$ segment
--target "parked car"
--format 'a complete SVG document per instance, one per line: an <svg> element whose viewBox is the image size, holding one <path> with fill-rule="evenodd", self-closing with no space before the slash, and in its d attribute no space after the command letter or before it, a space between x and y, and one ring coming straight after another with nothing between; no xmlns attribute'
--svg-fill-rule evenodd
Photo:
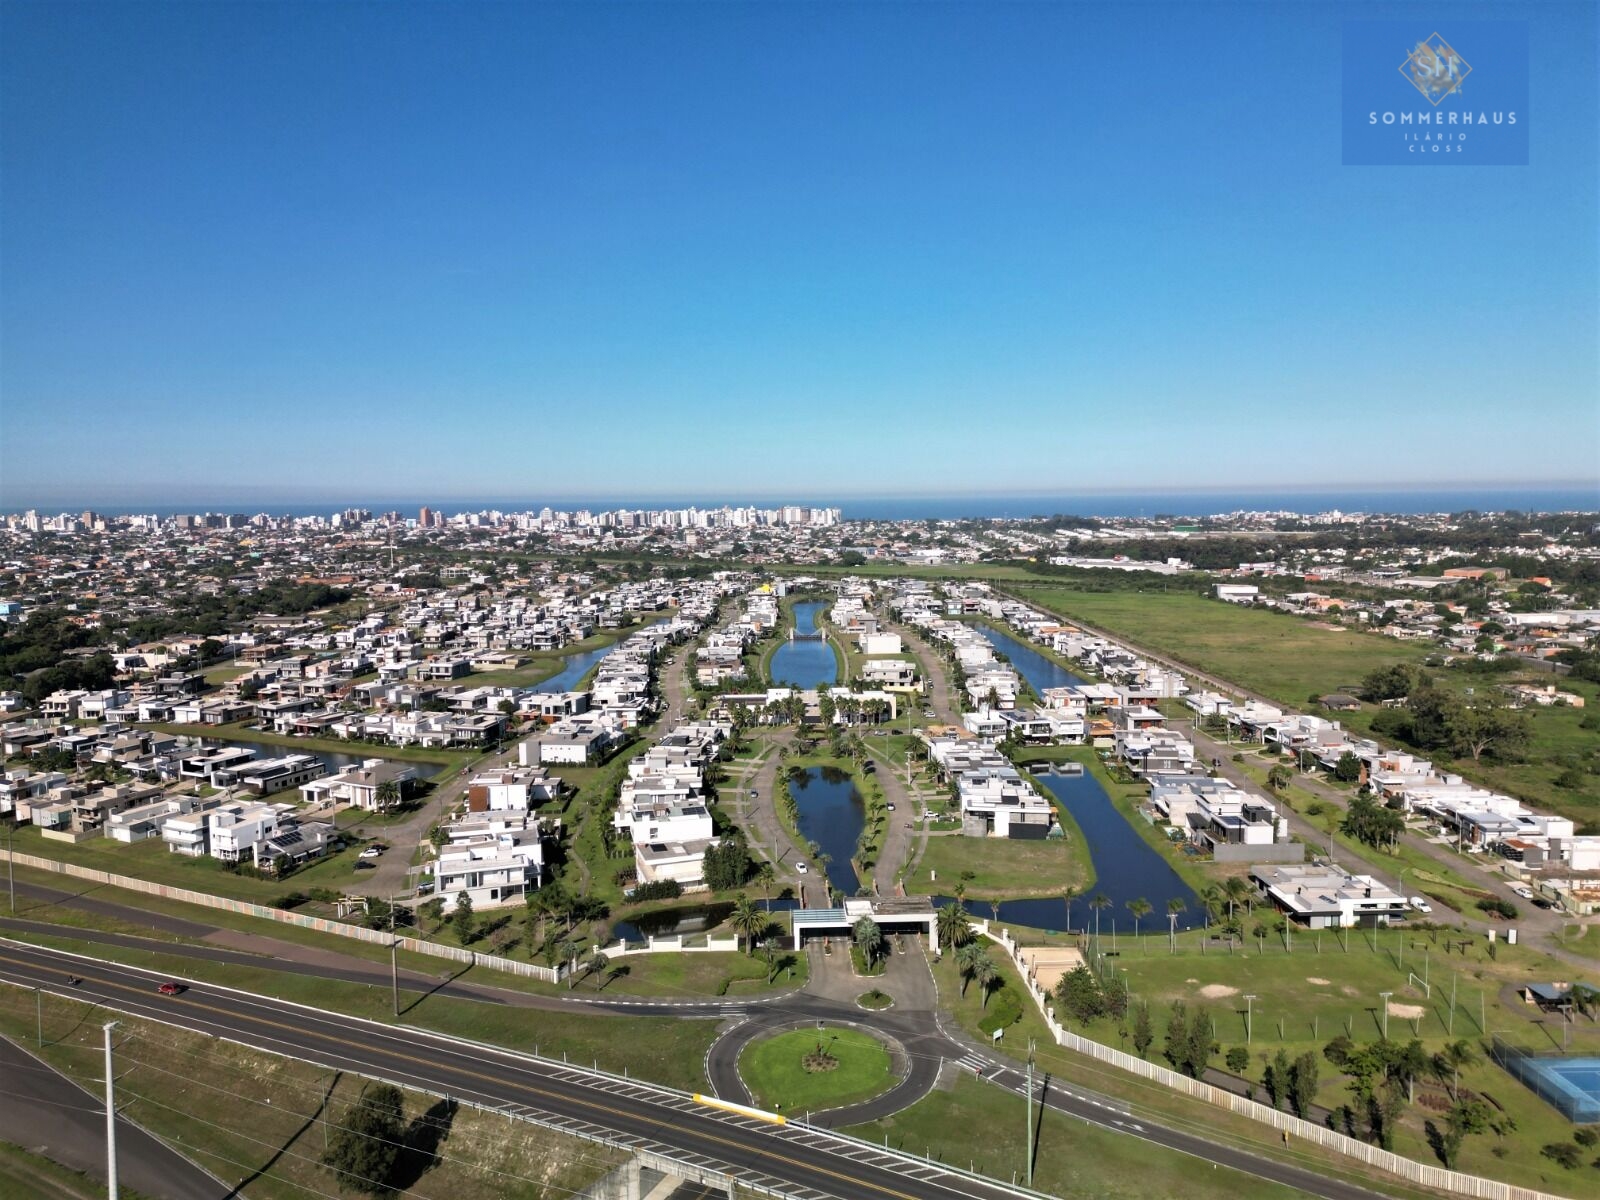
<svg viewBox="0 0 1600 1200"><path fill-rule="evenodd" d="M1423 913L1430 913L1432 910L1431 906L1422 896L1413 896L1409 898L1408 903L1411 908Z"/></svg>
<svg viewBox="0 0 1600 1200"><path fill-rule="evenodd" d="M748 791L749 798L753 800L759 797L759 790L753 788Z"/></svg>
<svg viewBox="0 0 1600 1200"><path fill-rule="evenodd" d="M1535 894L1532 889L1522 885L1515 885L1511 889L1514 894L1526 900L1534 900Z"/></svg>
<svg viewBox="0 0 1600 1200"><path fill-rule="evenodd" d="M362 859L375 859L381 856L383 852L382 848L377 846L369 846L361 850L358 857Z"/></svg>
<svg viewBox="0 0 1600 1200"><path fill-rule="evenodd" d="M176 996L182 994L186 989L186 985L172 981L167 981L160 984L157 989L158 993L165 996Z"/></svg>
<svg viewBox="0 0 1600 1200"><path fill-rule="evenodd" d="M807 874L808 870L807 864L804 862L796 862L796 869L797 873L802 875Z"/></svg>
<svg viewBox="0 0 1600 1200"><path fill-rule="evenodd" d="M888 811L892 812L895 811L895 804L892 802L888 802L886 807Z"/></svg>

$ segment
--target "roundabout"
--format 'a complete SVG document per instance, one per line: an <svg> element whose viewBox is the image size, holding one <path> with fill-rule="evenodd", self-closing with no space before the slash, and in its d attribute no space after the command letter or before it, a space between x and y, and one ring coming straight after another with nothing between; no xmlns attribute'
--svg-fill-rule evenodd
<svg viewBox="0 0 1600 1200"><path fill-rule="evenodd" d="M758 1038L745 1047L737 1059L740 1076L758 1107L785 1114L826 1111L850 1106L872 1099L897 1086L901 1082L889 1044L871 1032L860 1028L832 1026L821 1029L809 1026Z"/></svg>

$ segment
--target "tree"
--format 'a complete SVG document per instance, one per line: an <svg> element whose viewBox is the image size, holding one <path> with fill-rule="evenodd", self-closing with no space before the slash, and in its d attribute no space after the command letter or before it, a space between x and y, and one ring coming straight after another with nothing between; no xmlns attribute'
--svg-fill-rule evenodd
<svg viewBox="0 0 1600 1200"><path fill-rule="evenodd" d="M600 949L596 947L589 957L587 969L589 974L595 979L597 992L603 986L610 963L609 957Z"/></svg>
<svg viewBox="0 0 1600 1200"><path fill-rule="evenodd" d="M762 861L757 867L752 881L763 890L764 896L768 911L770 912L770 891L776 880L776 875L773 865L767 861Z"/></svg>
<svg viewBox="0 0 1600 1200"><path fill-rule="evenodd" d="M1441 1159L1446 1167L1454 1169L1460 1148L1466 1137L1487 1130L1492 1120L1492 1114L1488 1105L1480 1099L1457 1100L1449 1111L1438 1149Z"/></svg>
<svg viewBox="0 0 1600 1200"><path fill-rule="evenodd" d="M1356 782L1360 778L1362 763L1353 751L1346 750L1342 753L1335 766L1333 774L1336 779L1342 782Z"/></svg>
<svg viewBox="0 0 1600 1200"><path fill-rule="evenodd" d="M1280 792L1287 788L1293 778L1293 772L1285 766L1278 765L1271 768L1266 781L1269 789L1274 792Z"/></svg>
<svg viewBox="0 0 1600 1200"><path fill-rule="evenodd" d="M1477 1059L1477 1054L1471 1042L1463 1039L1449 1043L1434 1056L1433 1065L1435 1073L1442 1079L1448 1073L1452 1079L1451 1093L1453 1098L1459 1097L1459 1074L1462 1067L1472 1065Z"/></svg>
<svg viewBox="0 0 1600 1200"><path fill-rule="evenodd" d="M444 915L443 899L435 896L420 906L419 913L426 921L435 926L442 923Z"/></svg>
<svg viewBox="0 0 1600 1200"><path fill-rule="evenodd" d="M464 944L471 943L475 930L475 915L469 892L463 891L457 895L452 913L452 921L459 940Z"/></svg>
<svg viewBox="0 0 1600 1200"><path fill-rule="evenodd" d="M1080 1023L1087 1023L1106 1012L1105 998L1098 982L1089 968L1081 963L1072 970L1062 975L1057 984L1055 994L1057 1002L1067 1014Z"/></svg>
<svg viewBox="0 0 1600 1200"><path fill-rule="evenodd" d="M1315 1053L1308 1051L1296 1057L1289 1068L1287 1096L1292 1110L1296 1116L1305 1119L1315 1098L1318 1085L1319 1066Z"/></svg>
<svg viewBox="0 0 1600 1200"><path fill-rule="evenodd" d="M976 941L969 941L956 950L955 960L961 980L961 995L964 996L968 985L973 976L977 960L985 955L983 949Z"/></svg>
<svg viewBox="0 0 1600 1200"><path fill-rule="evenodd" d="M385 780L376 788L375 797L379 811L387 811L399 802L401 793L398 782L391 780Z"/></svg>
<svg viewBox="0 0 1600 1200"><path fill-rule="evenodd" d="M982 1007L986 1010L988 998L995 984L1000 978L998 968L986 952L979 956L974 963L972 971L973 979L980 988Z"/></svg>
<svg viewBox="0 0 1600 1200"><path fill-rule="evenodd" d="M1392 846L1404 831L1404 819L1399 812L1379 803L1370 797L1357 794L1352 798L1340 826L1345 835L1372 847Z"/></svg>
<svg viewBox="0 0 1600 1200"><path fill-rule="evenodd" d="M1183 1001L1175 999L1169 1012L1164 1044L1164 1056L1175 1069L1181 1070L1187 1059L1188 1033L1187 1012Z"/></svg>
<svg viewBox="0 0 1600 1200"><path fill-rule="evenodd" d="M769 921L768 915L756 906L741 892L736 899L730 922L737 933L745 938L747 953L753 957L755 952L757 939L765 929Z"/></svg>
<svg viewBox="0 0 1600 1200"><path fill-rule="evenodd" d="M1147 1003L1141 1002L1135 1011L1132 1038L1133 1044L1140 1057L1144 1058L1154 1038L1153 1025Z"/></svg>
<svg viewBox="0 0 1600 1200"><path fill-rule="evenodd" d="M347 1109L330 1137L323 1161L334 1173L341 1188L379 1197L393 1192L391 1180L403 1149L405 1133L404 1098L399 1089L389 1084L368 1083L359 1098Z"/></svg>
<svg viewBox="0 0 1600 1200"><path fill-rule="evenodd" d="M970 920L964 909L958 904L949 904L939 910L936 920L936 930L939 943L944 949L954 949L966 944L973 939L973 932Z"/></svg>
<svg viewBox="0 0 1600 1200"><path fill-rule="evenodd" d="M1214 1024L1207 1008L1203 1006L1195 1010L1191 1019L1186 1048L1186 1072L1196 1079L1202 1078L1219 1047L1216 1040Z"/></svg>
<svg viewBox="0 0 1600 1200"><path fill-rule="evenodd" d="M1225 1059L1228 1070L1234 1074L1242 1076L1249 1066L1250 1056L1248 1049L1242 1046L1234 1046L1228 1050Z"/></svg>
<svg viewBox="0 0 1600 1200"><path fill-rule="evenodd" d="M1097 943L1100 935L1100 913L1113 904L1110 898L1103 893L1096 893L1088 902L1090 907L1094 910L1096 915L1095 930L1095 935Z"/></svg>
<svg viewBox="0 0 1600 1200"><path fill-rule="evenodd" d="M869 970L873 967L884 946L884 938L881 928L871 917L863 915L855 924L852 933L854 944L860 948L864 960Z"/></svg>
<svg viewBox="0 0 1600 1200"><path fill-rule="evenodd" d="M1126 906L1135 920L1135 931L1136 939L1139 935L1140 921L1152 911L1152 906L1147 899L1140 897L1127 902Z"/></svg>
<svg viewBox="0 0 1600 1200"><path fill-rule="evenodd" d="M1262 1082L1272 1107L1279 1108L1289 1088L1290 1064L1286 1051L1279 1049L1274 1057L1268 1061L1264 1069Z"/></svg>
<svg viewBox="0 0 1600 1200"><path fill-rule="evenodd" d="M563 938L559 945L560 960L568 966L568 987L570 991L576 982L575 964L584 949L583 941L573 938Z"/></svg>
<svg viewBox="0 0 1600 1200"><path fill-rule="evenodd" d="M1176 923L1177 919L1187 908L1187 903L1181 897L1172 897L1167 900L1166 909L1169 920L1169 951L1175 954Z"/></svg>

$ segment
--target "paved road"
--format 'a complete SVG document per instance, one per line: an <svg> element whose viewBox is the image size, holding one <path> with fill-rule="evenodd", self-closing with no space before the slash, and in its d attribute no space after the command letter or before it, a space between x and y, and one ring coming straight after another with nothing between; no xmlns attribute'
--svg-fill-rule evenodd
<svg viewBox="0 0 1600 1200"><path fill-rule="evenodd" d="M0 1037L0 1129L6 1141L97 1179L105 1178L105 1095L90 1093L21 1046ZM125 1186L155 1200L222 1200L235 1195L234 1191L161 1141L125 1119L118 1118L117 1157L119 1180Z"/></svg>
<svg viewBox="0 0 1600 1200"><path fill-rule="evenodd" d="M1002 1200L1008 1189L856 1143L839 1143L818 1126L775 1126L702 1108L676 1092L488 1047L467 1046L411 1026L399 1029L196 982L179 998L157 996L154 985L165 976L16 943L0 943L0 981L44 988L147 1018L216 1035L334 1069L346 1069L594 1133L602 1129L631 1146L691 1154L746 1183L850 1200L947 1200L951 1197ZM1068 1115L1333 1200L1369 1200L1376 1193L1134 1118L1123 1104L1079 1088L1049 1090L1044 1103ZM960 1055L958 1066L982 1068L985 1079L1013 1091L1022 1087L1020 1072L947 1029L933 1012L931 1030L919 1022L905 1051L921 1071L946 1054ZM821 999L798 996L761 1010L774 1027L799 1020L840 1019L838 1007ZM70 973L83 977L83 984L69 991L63 982Z"/></svg>
<svg viewBox="0 0 1600 1200"><path fill-rule="evenodd" d="M342 1015L327 1014L254 995L197 984L178 997L156 995L157 975L10 943L0 948L0 980L67 992L63 977L75 971L84 981L71 995L141 1017L217 1036L324 1066L391 1080L431 1092L608 1136L626 1146L686 1156L749 1187L782 1188L803 1197L835 1196L843 1200L1002 1200L1012 1194L1003 1186L797 1125L780 1126L705 1107L673 1091L487 1047L467 1044L416 1029L396 1029Z"/></svg>
<svg viewBox="0 0 1600 1200"><path fill-rule="evenodd" d="M901 634L908 651L915 657L929 685L926 700L938 720L946 724L959 724L960 715L947 664L912 626L897 623L895 627Z"/></svg>

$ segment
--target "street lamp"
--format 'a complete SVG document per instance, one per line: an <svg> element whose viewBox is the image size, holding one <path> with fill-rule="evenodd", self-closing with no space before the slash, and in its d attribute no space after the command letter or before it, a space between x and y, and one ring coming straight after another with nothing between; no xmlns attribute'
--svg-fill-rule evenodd
<svg viewBox="0 0 1600 1200"><path fill-rule="evenodd" d="M1385 991L1379 993L1382 1004L1382 1028L1384 1040L1388 1040L1388 1000L1394 993L1390 991Z"/></svg>
<svg viewBox="0 0 1600 1200"><path fill-rule="evenodd" d="M1404 876L1414 867L1408 866L1401 869L1397 878L1397 889L1403 905L1409 908L1403 884ZM1403 962L1404 946L1406 935L1403 927L1399 932L1399 951L1397 968L1403 970Z"/></svg>
<svg viewBox="0 0 1600 1200"><path fill-rule="evenodd" d="M1251 1044L1253 1037L1253 1002L1257 997L1253 994L1248 994L1244 996L1247 1005L1246 1018L1247 1045Z"/></svg>

